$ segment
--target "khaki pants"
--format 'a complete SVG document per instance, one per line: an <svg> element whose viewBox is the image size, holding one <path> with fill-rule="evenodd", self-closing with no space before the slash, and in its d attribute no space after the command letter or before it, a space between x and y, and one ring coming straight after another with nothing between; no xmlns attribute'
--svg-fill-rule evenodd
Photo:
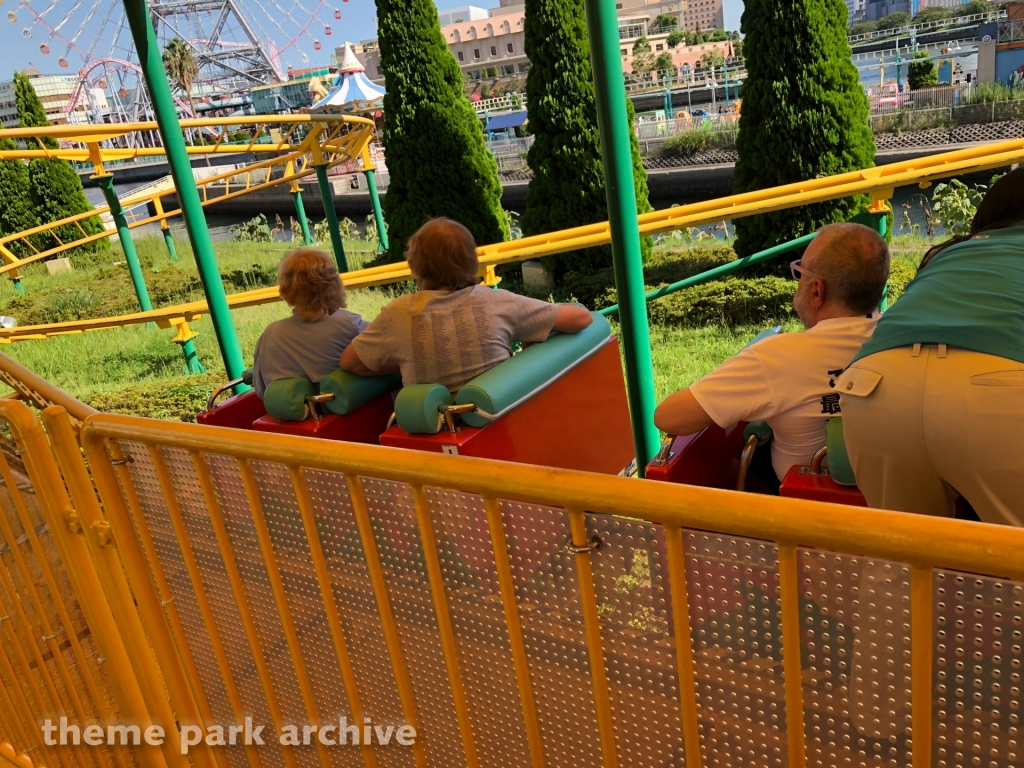
<svg viewBox="0 0 1024 768"><path fill-rule="evenodd" d="M941 345L913 345L880 352L855 362L838 381L846 443L858 485L872 507L952 517L956 491L967 499L984 522L1024 526L1024 364L998 357Z"/></svg>

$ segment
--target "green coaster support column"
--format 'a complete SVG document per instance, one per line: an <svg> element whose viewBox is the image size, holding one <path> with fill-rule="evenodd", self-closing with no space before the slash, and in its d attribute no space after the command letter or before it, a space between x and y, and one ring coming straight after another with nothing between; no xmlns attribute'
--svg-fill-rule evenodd
<svg viewBox="0 0 1024 768"><path fill-rule="evenodd" d="M161 219L161 229L165 244L170 258L172 262L178 262L178 256L169 225L166 219ZM153 198L153 204L158 216L164 216L164 211L160 197L157 196Z"/></svg>
<svg viewBox="0 0 1024 768"><path fill-rule="evenodd" d="M131 278L141 310L145 312L154 309L145 282L142 270L121 204L114 189L113 178L112 174L100 173L91 177L100 186L110 210L128 266Z"/></svg>
<svg viewBox="0 0 1024 768"><path fill-rule="evenodd" d="M309 228L308 220L305 213L301 190L298 182L293 181L291 185L291 189L302 235L302 245L311 245L313 241Z"/></svg>
<svg viewBox="0 0 1024 768"><path fill-rule="evenodd" d="M316 173L330 233L333 248L339 272L344 273L348 271L347 263L337 215L334 205L333 193L327 175L327 164L322 162L314 164Z"/></svg>
<svg viewBox="0 0 1024 768"><path fill-rule="evenodd" d="M145 0L122 0L151 101L193 251L224 363L228 380L240 378L246 367L220 275L211 238L193 175L192 168L171 92L163 67L160 48L154 32ZM235 392L244 391L247 387L240 386Z"/></svg>
<svg viewBox="0 0 1024 768"><path fill-rule="evenodd" d="M363 172L366 177L378 234L379 243L378 250L382 252L389 250L389 243L386 228L375 177L376 166L372 162L367 145L363 153Z"/></svg>
<svg viewBox="0 0 1024 768"><path fill-rule="evenodd" d="M656 404L649 330L645 297L640 240L630 141L632 128L628 123L618 24L615 5L611 0L584 0L595 83L597 113L601 144L612 245L613 265L620 310L619 314L626 369L626 379L638 471L642 478L647 463L659 450L659 434L652 421Z"/></svg>
<svg viewBox="0 0 1024 768"><path fill-rule="evenodd" d="M171 232L169 227L162 227L162 233L169 256L172 262L178 262L178 256Z"/></svg>
<svg viewBox="0 0 1024 768"><path fill-rule="evenodd" d="M199 360L194 340L198 334L190 328L187 322L183 319L174 323L178 333L173 341L180 345L185 362L187 375L199 375L207 373L207 369Z"/></svg>

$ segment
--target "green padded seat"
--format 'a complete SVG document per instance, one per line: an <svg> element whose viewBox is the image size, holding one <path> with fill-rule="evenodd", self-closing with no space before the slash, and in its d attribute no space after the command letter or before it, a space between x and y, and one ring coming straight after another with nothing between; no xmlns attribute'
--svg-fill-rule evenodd
<svg viewBox="0 0 1024 768"><path fill-rule="evenodd" d="M452 404L452 396L447 388L439 384L417 384L404 387L398 394L395 404L396 423L409 434L436 434L441 428L440 408Z"/></svg>
<svg viewBox="0 0 1024 768"><path fill-rule="evenodd" d="M322 379L319 384L319 392L325 394L334 394L334 399L322 404L328 412L340 415L345 415L354 411L380 395L401 386L401 375L397 373L379 376L361 376L339 368Z"/></svg>
<svg viewBox="0 0 1024 768"><path fill-rule="evenodd" d="M856 480L845 444L843 423L841 418L833 418L828 421L826 426L827 436L826 442L829 473L833 481L839 485L850 486L856 486Z"/></svg>
<svg viewBox="0 0 1024 768"><path fill-rule="evenodd" d="M603 347L611 335L610 322L603 316L592 312L593 321L590 326L575 334L552 334L546 342L535 344L470 381L457 392L456 404L472 403L479 410L462 415L463 422L473 427L483 427L543 389L576 364Z"/></svg>
<svg viewBox="0 0 1024 768"><path fill-rule="evenodd" d="M351 413L379 395L400 386L401 374L365 377L339 369L322 378L318 388L306 377L282 379L272 382L264 393L263 401L268 414L279 421L303 421L309 414L305 398L321 393L334 395L334 399L322 404L326 411L339 415Z"/></svg>
<svg viewBox="0 0 1024 768"><path fill-rule="evenodd" d="M266 388L263 399L267 412L272 417L281 421L302 421L308 415L306 397L317 394L317 389L310 380L304 377L280 379L273 382Z"/></svg>

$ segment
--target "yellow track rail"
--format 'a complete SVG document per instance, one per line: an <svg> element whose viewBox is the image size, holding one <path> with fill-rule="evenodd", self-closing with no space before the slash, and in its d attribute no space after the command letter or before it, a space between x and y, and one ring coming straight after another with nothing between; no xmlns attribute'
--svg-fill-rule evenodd
<svg viewBox="0 0 1024 768"><path fill-rule="evenodd" d="M250 152L275 155L271 158L196 181L204 207L281 184L292 183L314 173L312 163L322 161L333 167L365 155L375 132L374 123L366 118L311 115L257 116L246 125L255 123L254 135L283 131L280 141L258 144L255 138L246 145L223 143L230 127L240 124L237 118L200 119L182 121L184 127L218 128L218 138L213 144L186 148L195 156ZM0 138L9 138L29 143L35 140L39 149L0 150L0 159L36 159L44 157L78 161L91 160L98 175L104 172L103 163L137 157L163 156L163 147L144 147L129 149L104 147L101 143L138 131L156 131L156 123L139 123L120 126L97 125L59 126L46 129L46 135L66 143L59 149L48 149L39 142L37 129L14 129L0 132ZM89 235L82 226L84 220L109 212L109 206L101 207L0 238L0 255L6 263L0 267L0 275L7 273L17 276L17 270L25 265L57 256L64 252L110 236L111 230ZM165 212L160 199L171 189L124 198L121 205L127 208L150 202L158 213L129 223L129 230L182 215L180 210ZM77 227L82 237L68 242L62 242L55 232L66 227ZM47 236L57 241L56 246L40 250L32 240ZM17 244L33 253L21 259L13 253ZM209 193L214 186L224 186L224 194L214 197ZM265 178L254 183L253 173ZM293 139L300 129L303 135Z"/></svg>
<svg viewBox="0 0 1024 768"><path fill-rule="evenodd" d="M641 234L650 235L860 194L872 194L875 210L883 210L897 187L915 184L925 185L950 176L996 169L1024 160L1024 139L1015 139L842 174L643 214L639 218ZM607 221L596 224L480 247L479 252L482 273L497 265L610 243L610 231ZM209 312L205 300L121 316L52 324L0 329L0 344L73 334L150 322L166 327L193 320ZM402 262L347 273L342 277L347 288L356 289L398 282L412 278L407 263ZM276 286L230 295L227 300L233 309L273 302L280 299Z"/></svg>

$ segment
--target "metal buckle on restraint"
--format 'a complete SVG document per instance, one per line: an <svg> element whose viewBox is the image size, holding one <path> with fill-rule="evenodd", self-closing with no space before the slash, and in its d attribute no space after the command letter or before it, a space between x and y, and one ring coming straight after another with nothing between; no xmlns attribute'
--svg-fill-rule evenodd
<svg viewBox="0 0 1024 768"><path fill-rule="evenodd" d="M461 427L456 427L455 423L454 416L475 411L476 407L475 404L469 403L463 404L455 404L439 406L439 412L446 428L449 433L456 433L461 431Z"/></svg>
<svg viewBox="0 0 1024 768"><path fill-rule="evenodd" d="M315 395L306 395L305 401L309 408L313 419L317 421L323 417L321 410L317 406L335 399L334 393L320 393Z"/></svg>
<svg viewBox="0 0 1024 768"><path fill-rule="evenodd" d="M650 463L651 466L665 466L674 455L674 453L671 449L676 437L670 434L662 445L658 453Z"/></svg>

